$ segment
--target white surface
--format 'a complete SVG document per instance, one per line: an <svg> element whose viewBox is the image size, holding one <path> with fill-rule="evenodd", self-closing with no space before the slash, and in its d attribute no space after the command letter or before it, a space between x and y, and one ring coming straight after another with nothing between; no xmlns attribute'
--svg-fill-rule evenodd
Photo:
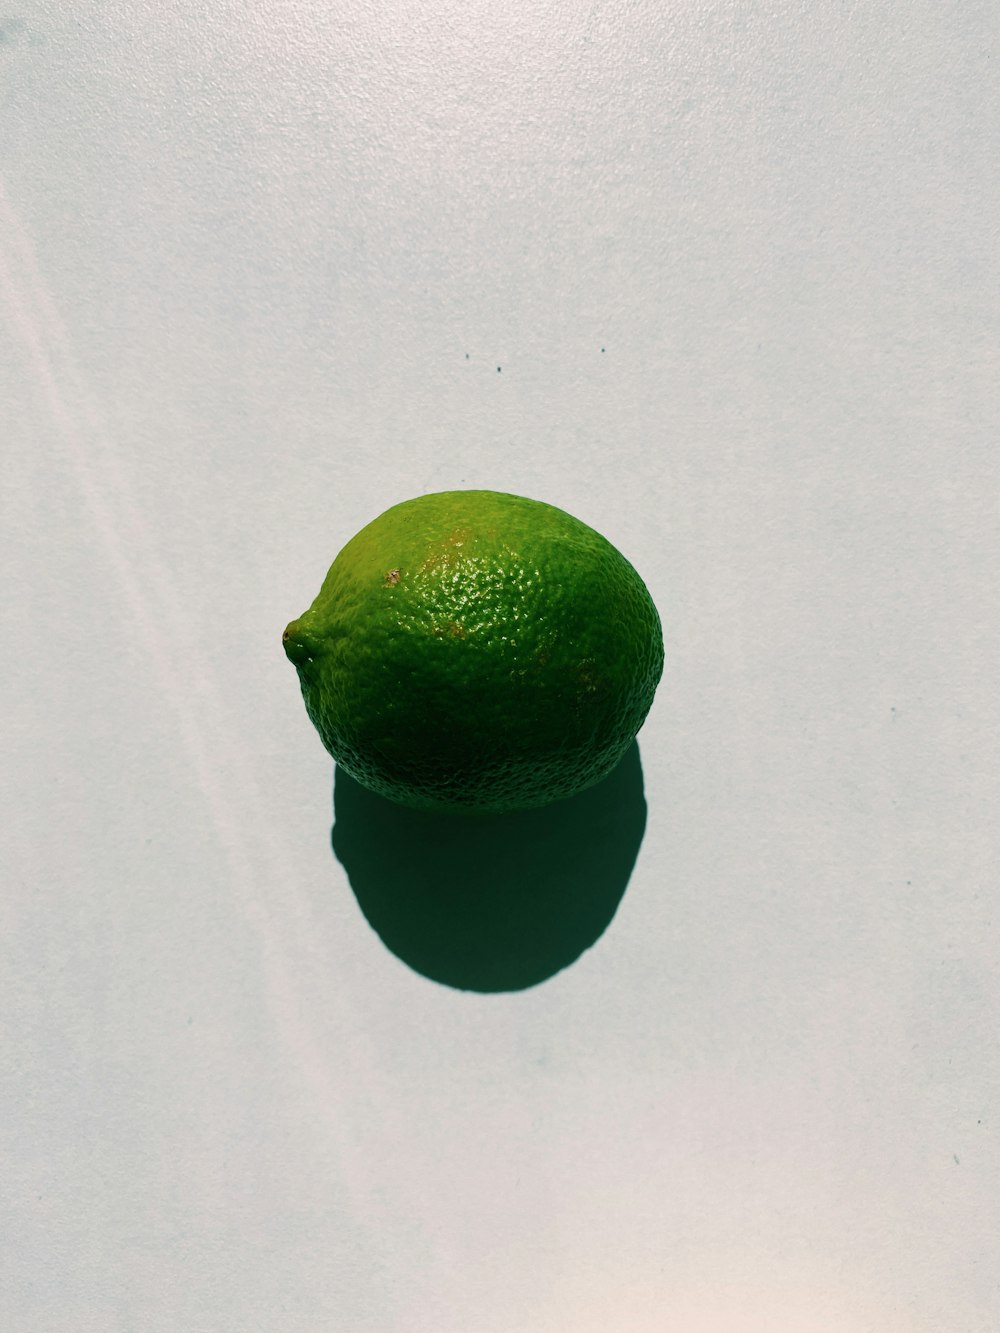
<svg viewBox="0 0 1000 1333"><path fill-rule="evenodd" d="M593 5L45 2L0 13L0 366L3 743L0 1327L23 1333L340 1330L356 1333L945 1333L1000 1328L997 655L1000 47L995 3ZM523 994L472 996L428 982L389 954L362 918L329 843L332 768L309 725L279 639L349 535L397 499L462 485L514 490L564 506L615 540L645 576L667 626L667 674L640 742L650 816L638 863L615 921L577 965Z"/></svg>

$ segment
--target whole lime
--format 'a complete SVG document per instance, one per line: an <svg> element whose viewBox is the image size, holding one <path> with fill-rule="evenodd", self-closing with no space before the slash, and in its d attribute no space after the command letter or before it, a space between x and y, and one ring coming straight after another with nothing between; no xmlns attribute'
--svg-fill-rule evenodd
<svg viewBox="0 0 1000 1333"><path fill-rule="evenodd" d="M567 512L535 500L482 489L429 494L395 505L358 532L336 557L311 608L287 626L282 642L297 670L307 711L328 751L358 783L392 800L414 807L498 813L537 806L575 794L604 778L624 755L648 713L663 667L662 627L650 595L635 569L609 541Z"/></svg>

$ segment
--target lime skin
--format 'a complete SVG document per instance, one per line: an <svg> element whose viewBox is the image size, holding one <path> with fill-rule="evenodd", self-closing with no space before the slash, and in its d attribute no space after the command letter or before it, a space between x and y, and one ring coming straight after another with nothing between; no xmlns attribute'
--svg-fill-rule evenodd
<svg viewBox="0 0 1000 1333"><path fill-rule="evenodd" d="M417 808L470 813L497 813L545 805L593 786L616 767L645 720L662 673L664 657L660 618L642 578L622 554L595 530L558 508L522 497L482 489L429 494L393 506L356 534L336 557L313 604L284 630L284 649L298 672L306 709L329 753L362 785L394 801Z"/></svg>

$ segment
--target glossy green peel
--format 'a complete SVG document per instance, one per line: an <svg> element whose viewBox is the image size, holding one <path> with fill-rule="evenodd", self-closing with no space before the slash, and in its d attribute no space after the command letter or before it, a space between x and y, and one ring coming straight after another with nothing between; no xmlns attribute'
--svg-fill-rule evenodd
<svg viewBox="0 0 1000 1333"><path fill-rule="evenodd" d="M397 802L428 809L499 812L543 805L590 787L616 767L648 713L664 665L660 620L644 583L629 562L598 533L560 509L527 498L481 490L434 493L396 505L362 529L336 557L312 606L284 631L284 649L298 671L306 708L328 751L359 783Z"/></svg>

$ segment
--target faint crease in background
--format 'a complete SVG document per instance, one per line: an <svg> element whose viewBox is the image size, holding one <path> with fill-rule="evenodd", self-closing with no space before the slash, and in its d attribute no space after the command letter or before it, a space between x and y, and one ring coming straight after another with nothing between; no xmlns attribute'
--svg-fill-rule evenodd
<svg viewBox="0 0 1000 1333"><path fill-rule="evenodd" d="M229 892L256 936L271 1017L293 1057L293 1068L317 1106L335 1107L338 1097L326 1054L317 1048L309 1016L303 1012L301 993L271 917L267 898L273 885L285 882L282 905L298 907L297 945L307 952L313 917L302 894L289 887L287 867L290 858L274 831L252 771L253 755L227 727L210 661L194 641L149 527L136 508L127 471L100 420L99 411L80 374L62 321L40 271L30 237L15 213L0 178L0 288L7 313L46 408L55 423L91 517L94 533L125 600L125 625L142 639L147 667L175 721L200 791L208 803L218 840L230 865ZM363 1041L354 1043L349 1054L353 1078L392 1113L374 1059ZM359 1214L371 1216L372 1199L365 1187L365 1169L345 1134L342 1138L341 1168L354 1185L353 1198ZM290 925L286 909L281 929Z"/></svg>

